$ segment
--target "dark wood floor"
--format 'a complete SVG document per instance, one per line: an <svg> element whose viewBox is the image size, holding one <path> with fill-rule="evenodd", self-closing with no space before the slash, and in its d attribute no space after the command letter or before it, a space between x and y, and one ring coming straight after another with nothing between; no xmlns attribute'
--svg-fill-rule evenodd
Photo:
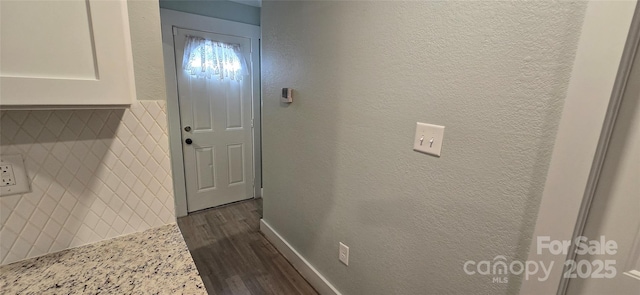
<svg viewBox="0 0 640 295"><path fill-rule="evenodd" d="M201 211L178 219L178 224L207 290L209 294L318 294L288 262L259 232L259 221L258 204L256 200L249 200L222 207Z"/></svg>

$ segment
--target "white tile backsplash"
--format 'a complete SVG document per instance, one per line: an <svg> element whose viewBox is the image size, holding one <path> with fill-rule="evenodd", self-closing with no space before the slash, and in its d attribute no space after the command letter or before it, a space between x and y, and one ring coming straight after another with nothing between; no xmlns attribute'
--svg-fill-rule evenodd
<svg viewBox="0 0 640 295"><path fill-rule="evenodd" d="M172 181L170 165L165 101L139 101L128 110L72 110L36 111L0 111L0 154L22 154L31 184L32 191L28 194L0 197L0 264L6 264L20 260L66 249L160 226L175 221Z"/></svg>

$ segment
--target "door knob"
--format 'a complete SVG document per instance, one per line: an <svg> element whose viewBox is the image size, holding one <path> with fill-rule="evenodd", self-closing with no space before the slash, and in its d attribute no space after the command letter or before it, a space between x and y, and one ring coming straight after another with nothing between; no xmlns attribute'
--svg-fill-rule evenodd
<svg viewBox="0 0 640 295"><path fill-rule="evenodd" d="M186 144L191 145L193 143L192 139L188 138L185 140L185 142Z"/></svg>
<svg viewBox="0 0 640 295"><path fill-rule="evenodd" d="M187 132L190 132L191 131L191 127L190 126L186 126L185 128L184 126L184 130Z"/></svg>

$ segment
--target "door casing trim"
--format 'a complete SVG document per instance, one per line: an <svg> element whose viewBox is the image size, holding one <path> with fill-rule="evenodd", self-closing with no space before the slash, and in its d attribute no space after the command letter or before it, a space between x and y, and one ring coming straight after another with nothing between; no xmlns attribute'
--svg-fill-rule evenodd
<svg viewBox="0 0 640 295"><path fill-rule="evenodd" d="M167 94L167 110L169 141L173 179L173 185L176 217L182 217L188 214L181 131L176 72L174 53L173 26L177 27L195 30L208 31L214 33L238 36L251 39L251 68L253 76L252 87L253 98L252 103L253 135L253 168L254 178L253 197L261 197L261 140L260 136L261 124L261 108L259 42L261 35L261 28L257 26L165 9L160 9L163 55L165 67L165 78Z"/></svg>
<svg viewBox="0 0 640 295"><path fill-rule="evenodd" d="M547 253L537 255L537 236L548 236L553 240L571 240L582 232L601 167L598 163L603 160L612 127L617 113L616 101L622 78L626 83L625 68L629 67L634 59L629 60L628 49L634 41L632 35L636 33L634 15L637 11L636 2L626 1L589 1L586 11L580 39L556 139L551 161L534 231L531 238L527 260L542 261L547 265L553 261L555 266L547 280L540 282L535 279L523 280L520 289L520 294L565 294L569 282L561 277L564 272L564 262L574 256L551 255Z"/></svg>
<svg viewBox="0 0 640 295"><path fill-rule="evenodd" d="M580 236L583 236L591 205L595 196L597 187L602 171L609 146L611 142L611 138L628 82L640 42L640 5L636 7L623 53L621 59L619 67L604 121L587 184L582 202L571 240L573 241ZM567 292L570 279L563 276L560 281L557 295L563 295ZM571 260L575 261L577 256L575 242L569 248L566 260ZM566 265L562 273L569 269Z"/></svg>

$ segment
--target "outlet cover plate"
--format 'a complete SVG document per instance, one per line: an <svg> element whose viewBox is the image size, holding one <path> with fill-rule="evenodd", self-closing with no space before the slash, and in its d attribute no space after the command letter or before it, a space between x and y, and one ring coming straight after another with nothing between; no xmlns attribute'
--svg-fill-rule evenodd
<svg viewBox="0 0 640 295"><path fill-rule="evenodd" d="M3 168L0 172L0 177L2 181L2 185L0 187L0 196L5 196L26 193L30 191L29 180L27 176L22 156L19 154L12 154L10 155L0 155L0 167Z"/></svg>
<svg viewBox="0 0 640 295"><path fill-rule="evenodd" d="M443 142L444 130L444 126L429 124L425 123L417 122L413 149L416 151L440 157Z"/></svg>
<svg viewBox="0 0 640 295"><path fill-rule="evenodd" d="M344 244L341 242L339 242L339 260L344 264L348 266L349 262L349 247Z"/></svg>

